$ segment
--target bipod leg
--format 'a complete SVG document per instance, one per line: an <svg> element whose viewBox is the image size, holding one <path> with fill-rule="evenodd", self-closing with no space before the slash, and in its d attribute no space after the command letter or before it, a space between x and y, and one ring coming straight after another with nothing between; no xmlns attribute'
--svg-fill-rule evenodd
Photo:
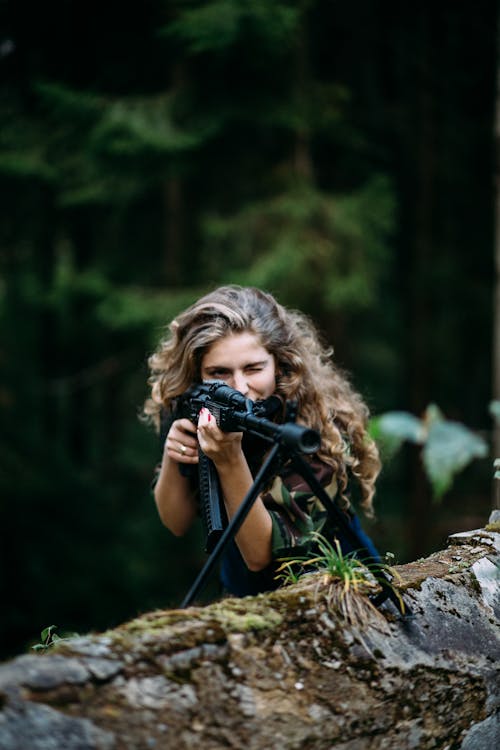
<svg viewBox="0 0 500 750"><path fill-rule="evenodd" d="M402 619L408 619L413 617L412 609L405 602L402 595L397 593L391 582L382 569L380 559L374 558L356 532L352 529L343 512L339 510L335 502L328 494L325 489L320 483L309 465L299 454L294 453L293 462L298 471L325 508L331 521L337 526L348 540L353 548L357 553L361 553L360 558L374 576L381 587L381 591L369 600L378 608L389 598L397 609Z"/></svg>
<svg viewBox="0 0 500 750"><path fill-rule="evenodd" d="M270 475L275 471L275 464L280 448L280 443L275 443L268 456L262 465L256 477L252 486L240 505L237 511L224 531L192 586L185 597L180 606L184 608L190 605L194 599L202 590L228 542L236 535Z"/></svg>
<svg viewBox="0 0 500 750"><path fill-rule="evenodd" d="M389 580L380 570L377 572L372 570L381 588L379 592L369 597L371 602L376 608L380 608L387 600L391 601L397 609L401 619L406 621L414 618L414 614L410 607L406 602L402 594L398 593Z"/></svg>

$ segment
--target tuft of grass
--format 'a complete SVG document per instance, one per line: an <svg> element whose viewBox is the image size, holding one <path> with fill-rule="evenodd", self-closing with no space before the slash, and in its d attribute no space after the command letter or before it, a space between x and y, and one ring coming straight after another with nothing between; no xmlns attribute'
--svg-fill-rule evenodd
<svg viewBox="0 0 500 750"><path fill-rule="evenodd" d="M366 566L353 553L343 554L339 541L335 538L333 544L325 537L317 532L312 532L310 538L317 551L308 553L307 555L294 558L284 558L280 560L281 564L277 571L277 578L287 584L296 583L301 576L310 571L310 567L323 572L331 577L340 580L343 584L343 588L346 593L352 588L356 589L368 583L371 577Z"/></svg>
<svg viewBox="0 0 500 750"><path fill-rule="evenodd" d="M316 589L316 596L322 599L328 609L337 612L351 625L366 623L375 614L380 618L380 614L367 596L378 588L378 584L369 567L356 557L354 553L343 554L339 541L335 539L333 543L317 532L313 532L310 536L316 551L294 558L283 558L275 576L286 585L296 583L301 576L313 572L320 573Z"/></svg>

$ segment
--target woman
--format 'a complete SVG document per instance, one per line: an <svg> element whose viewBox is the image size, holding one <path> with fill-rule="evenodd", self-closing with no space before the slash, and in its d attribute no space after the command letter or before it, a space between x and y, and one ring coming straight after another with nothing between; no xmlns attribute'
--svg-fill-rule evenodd
<svg viewBox="0 0 500 750"><path fill-rule="evenodd" d="M366 433L368 410L359 395L354 392L345 376L332 363L330 350L323 346L313 325L303 314L284 308L269 294L257 289L232 285L219 288L203 297L174 319L170 325L170 334L149 359L151 394L143 409L159 428L164 423L163 455L154 486L154 495L161 520L176 535L184 535L198 515L197 481L198 445L215 465L228 518L233 517L251 486L268 446L241 434L222 432L208 409L202 409L196 424L185 418L175 418L175 400L194 383L220 379L253 401L263 401L274 395L298 403L298 423L317 430L321 436L321 449L309 461L320 482L348 516L349 522L375 557L376 551L350 508L349 494L358 487L361 505L368 516L372 515L374 484L381 466L376 446ZM331 525L324 508L297 473L286 465L255 502L223 559L221 574L224 589L240 597L275 588L276 561L311 546L310 531L318 531L330 538L340 533ZM353 550L346 538L338 538L344 552Z"/></svg>

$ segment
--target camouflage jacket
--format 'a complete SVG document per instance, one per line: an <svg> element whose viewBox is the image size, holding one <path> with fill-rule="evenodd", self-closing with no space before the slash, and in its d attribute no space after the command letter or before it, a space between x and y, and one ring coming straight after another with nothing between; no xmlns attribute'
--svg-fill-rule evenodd
<svg viewBox="0 0 500 750"><path fill-rule="evenodd" d="M299 474L290 467L286 467L275 477L270 487L262 493L262 499L272 519L272 547L273 557L277 559L305 551L309 545L311 532L326 533L332 531L326 509ZM316 477L332 499L336 497L338 488L332 468L314 455L308 461ZM344 508L349 504L344 501Z"/></svg>

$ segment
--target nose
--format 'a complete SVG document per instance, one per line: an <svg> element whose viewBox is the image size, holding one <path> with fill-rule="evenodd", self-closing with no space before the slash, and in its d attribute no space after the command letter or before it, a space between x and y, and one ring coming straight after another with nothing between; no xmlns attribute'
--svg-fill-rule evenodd
<svg viewBox="0 0 500 750"><path fill-rule="evenodd" d="M247 395L249 391L249 387L244 373L240 373L236 372L233 378L233 386L235 390L239 391L242 395Z"/></svg>

